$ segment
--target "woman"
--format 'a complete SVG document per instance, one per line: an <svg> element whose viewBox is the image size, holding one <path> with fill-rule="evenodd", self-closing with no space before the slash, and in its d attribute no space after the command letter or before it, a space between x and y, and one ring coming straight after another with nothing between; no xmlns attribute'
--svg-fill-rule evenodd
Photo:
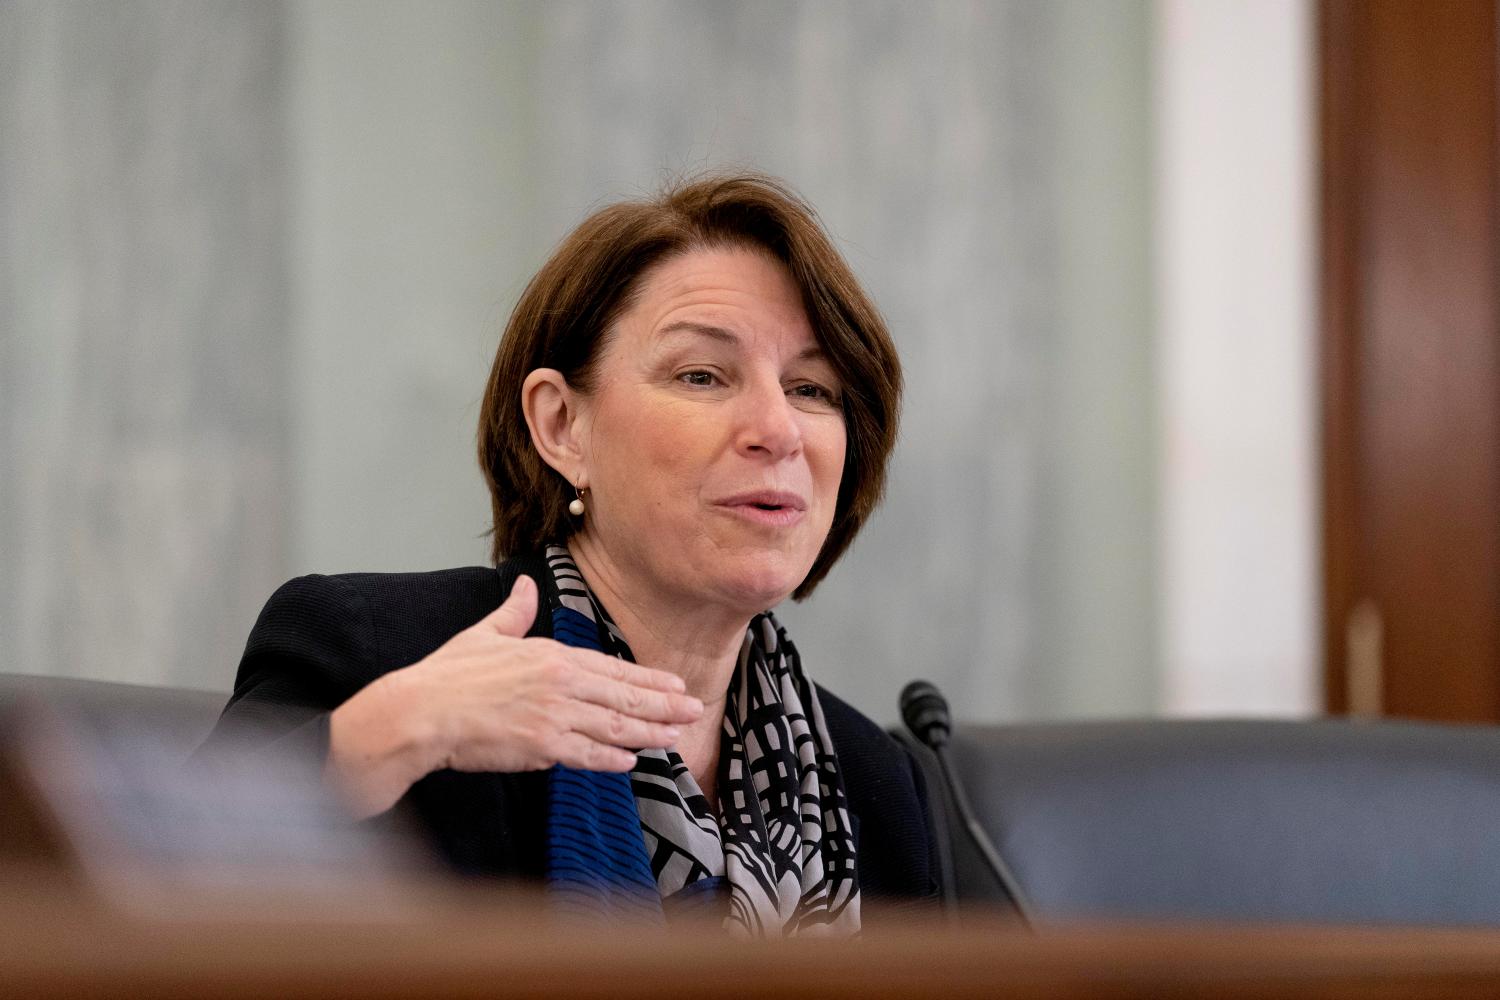
<svg viewBox="0 0 1500 1000"><path fill-rule="evenodd" d="M297 578L273 595L250 636L230 703L211 741L218 746L304 741L325 760L325 777L357 816L377 816L401 802L415 812L450 861L464 872L546 879L559 904L605 914L709 909L742 934L851 933L860 928L862 900L930 898L937 892L920 775L912 759L869 720L805 678L796 650L767 607L812 593L879 501L899 410L900 368L883 322L807 206L776 181L753 177L711 177L595 213L566 239L525 290L504 333L482 404L478 455L493 498L495 568Z"/></svg>

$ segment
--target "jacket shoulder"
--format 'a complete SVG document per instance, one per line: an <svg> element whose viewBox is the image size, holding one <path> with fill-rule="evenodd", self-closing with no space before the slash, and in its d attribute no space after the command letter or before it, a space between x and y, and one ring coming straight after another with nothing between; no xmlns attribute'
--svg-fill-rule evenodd
<svg viewBox="0 0 1500 1000"><path fill-rule="evenodd" d="M863 890L875 899L934 899L938 893L935 859L928 815L926 788L919 769L909 752L872 720L834 694L818 686L819 701L837 754L851 811L860 818L859 841L860 880Z"/></svg>
<svg viewBox="0 0 1500 1000"><path fill-rule="evenodd" d="M855 783L863 791L876 798L883 798L887 793L898 797L915 796L914 763L908 752L880 726L841 698L819 685L818 692L820 704L852 796Z"/></svg>
<svg viewBox="0 0 1500 1000"><path fill-rule="evenodd" d="M283 584L269 598L250 633L236 678L234 702L254 692L266 699L332 708L380 675L421 659L455 634L480 620L502 602L519 574L535 569L527 560L509 560L498 567L471 567L412 573L356 573L300 576ZM532 634L551 624L540 614Z"/></svg>
<svg viewBox="0 0 1500 1000"><path fill-rule="evenodd" d="M362 609L370 636L372 662L377 675L408 665L428 655L457 633L475 624L504 602L519 575L536 576L546 566L538 559L522 557L507 560L496 567L473 566L422 572L380 573L348 573L319 578L323 587L344 592L346 600ZM550 623L540 609L529 635L550 635Z"/></svg>
<svg viewBox="0 0 1500 1000"><path fill-rule="evenodd" d="M895 741L890 738L879 725L823 685L815 683L819 698L819 703L830 726L860 737L864 739L883 740L896 747Z"/></svg>

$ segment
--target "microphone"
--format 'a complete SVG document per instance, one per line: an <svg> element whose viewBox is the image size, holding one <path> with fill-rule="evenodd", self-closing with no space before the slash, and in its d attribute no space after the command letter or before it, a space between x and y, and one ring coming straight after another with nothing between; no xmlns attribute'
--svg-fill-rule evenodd
<svg viewBox="0 0 1500 1000"><path fill-rule="evenodd" d="M1015 877L997 851L972 809L953 762L949 749L952 727L948 703L936 686L924 680L913 680L902 690L899 701L903 721L915 737L934 752L948 787L952 803L981 857L1010 898L1023 925L1034 930L1029 906L1020 890Z"/></svg>

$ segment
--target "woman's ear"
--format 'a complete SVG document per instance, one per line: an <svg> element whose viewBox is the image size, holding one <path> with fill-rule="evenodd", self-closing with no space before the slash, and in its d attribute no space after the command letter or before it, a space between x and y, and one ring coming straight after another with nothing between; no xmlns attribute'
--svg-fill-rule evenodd
<svg viewBox="0 0 1500 1000"><path fill-rule="evenodd" d="M522 384L521 403L532 441L543 461L576 487L587 488L586 457L581 446L581 397L568 384L562 373L555 369L541 368L529 373Z"/></svg>

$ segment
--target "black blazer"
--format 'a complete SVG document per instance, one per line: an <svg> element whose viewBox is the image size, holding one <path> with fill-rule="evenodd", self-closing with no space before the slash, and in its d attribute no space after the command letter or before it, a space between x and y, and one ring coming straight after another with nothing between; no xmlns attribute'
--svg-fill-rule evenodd
<svg viewBox="0 0 1500 1000"><path fill-rule="evenodd" d="M250 752L272 744L296 745L320 759L327 751L327 721L330 711L380 675L418 661L499 606L520 573L541 580L547 568L540 557L510 559L496 569L475 567L422 573L315 575L293 579L273 593L249 636L230 701L204 748L206 754ZM858 711L820 687L820 700L843 773L856 843L861 889L867 901L937 900L938 870L921 771L907 751ZM443 770L417 781L398 807L429 834L434 847L458 871L472 875L537 879L545 870L547 772L469 773ZM529 635L550 636L549 616L540 613Z"/></svg>

